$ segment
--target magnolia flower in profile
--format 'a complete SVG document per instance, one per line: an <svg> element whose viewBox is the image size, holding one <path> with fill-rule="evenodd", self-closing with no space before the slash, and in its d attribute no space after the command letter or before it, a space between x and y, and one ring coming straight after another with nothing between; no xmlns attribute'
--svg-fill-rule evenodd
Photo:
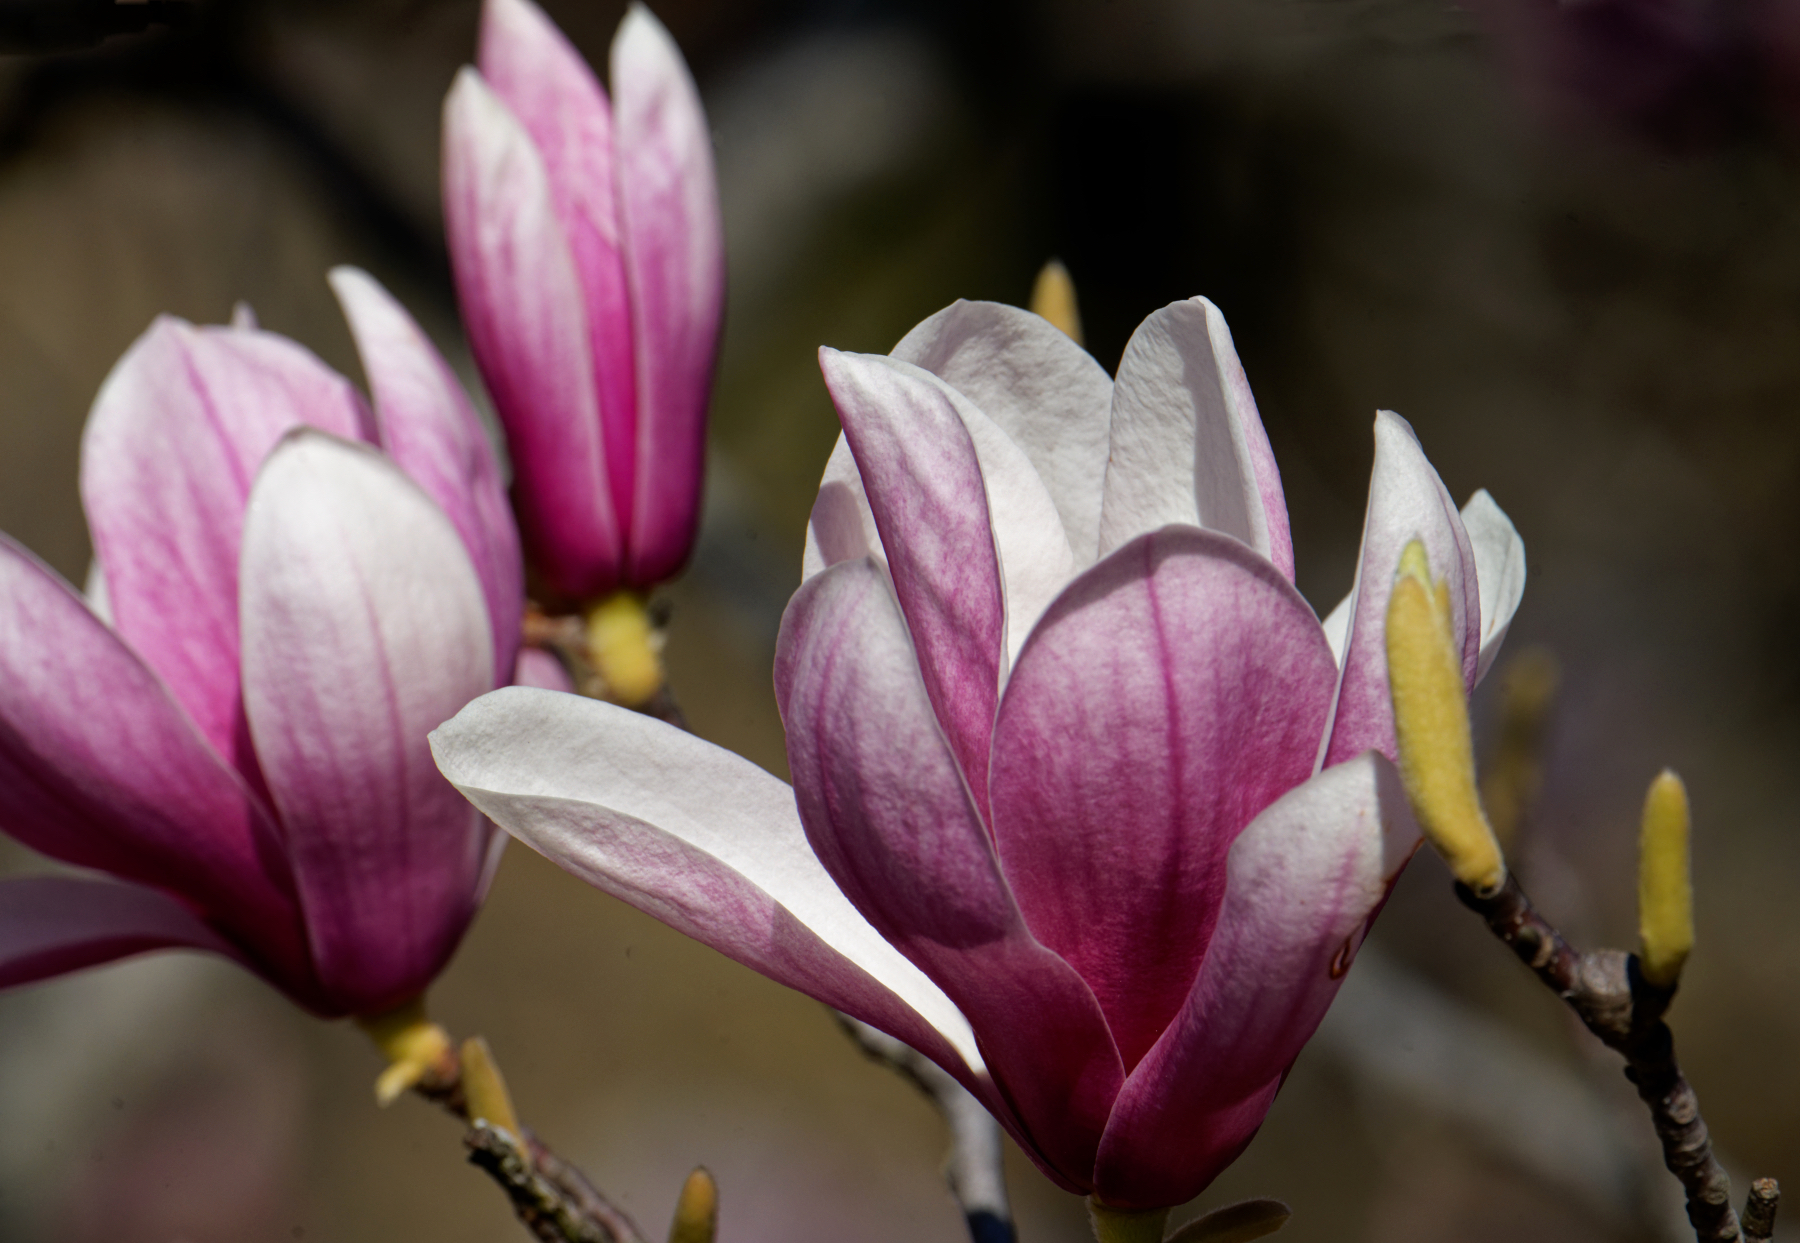
<svg viewBox="0 0 1800 1243"><path fill-rule="evenodd" d="M690 552L698 522L705 415L722 309L723 247L709 135L695 86L668 32L640 5L632 5L611 49L611 101L579 54L531 0L486 0L476 68L462 69L444 104L444 207L450 253L471 345L508 436L514 471L513 493L528 561L555 603L585 606L622 589L640 592L677 573Z"/></svg>
<svg viewBox="0 0 1800 1243"><path fill-rule="evenodd" d="M511 679L523 596L518 546L492 447L449 369L400 306L366 274L342 268L332 275L373 389L373 414L350 384L292 341L246 325L214 329L161 318L120 359L100 391L83 437L80 483L97 564L87 601L19 545L0 536L0 828L48 856L113 878L35 877L0 882L0 985L18 984L159 947L207 948L240 961L309 1009L325 1015L378 1013L416 997L444 965L473 915L504 839L436 773L425 736L471 698Z"/></svg>
<svg viewBox="0 0 1800 1243"><path fill-rule="evenodd" d="M574 872L748 965L913 1044L977 1094L1051 1179L1111 1212L1161 1212L1196 1195L1246 1146L1325 1010L1418 837L1396 774L1382 629L1401 547L1418 538L1444 583L1462 677L1472 686L1500 644L1524 585L1523 547L1504 513L1482 492L1459 514L1405 421L1382 412L1355 588L1323 624L1295 589L1288 519L1278 471L1222 316L1198 298L1159 310L1132 337L1115 380L1045 319L1006 306L960 302L921 324L887 357L823 351L821 364L844 429L812 514L801 585L782 621L775 674L794 786L680 731L588 701L512 688L481 698L432 736L444 773L499 824Z"/></svg>

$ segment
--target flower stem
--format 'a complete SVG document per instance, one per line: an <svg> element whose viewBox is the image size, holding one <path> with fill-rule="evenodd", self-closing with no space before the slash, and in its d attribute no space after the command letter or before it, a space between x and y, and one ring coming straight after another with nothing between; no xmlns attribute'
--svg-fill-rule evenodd
<svg viewBox="0 0 1800 1243"><path fill-rule="evenodd" d="M1090 1195L1087 1202L1092 1226L1098 1243L1161 1243L1171 1209L1134 1210L1118 1209L1106 1206Z"/></svg>

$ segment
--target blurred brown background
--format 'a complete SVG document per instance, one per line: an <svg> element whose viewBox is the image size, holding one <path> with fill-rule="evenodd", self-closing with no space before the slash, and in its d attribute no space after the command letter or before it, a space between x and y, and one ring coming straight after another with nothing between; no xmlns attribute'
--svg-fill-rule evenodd
<svg viewBox="0 0 1800 1243"><path fill-rule="evenodd" d="M915 321L958 296L1021 302L1042 259L1060 253L1079 283L1092 351L1111 368L1135 322L1167 300L1205 292L1229 317L1284 473L1304 590L1323 613L1349 587L1377 405L1406 414L1457 498L1488 486L1525 534L1532 578L1511 644L1547 646L1564 671L1541 803L1518 854L1526 883L1573 937L1630 946L1636 807L1657 766L1674 764L1694 794L1700 942L1671 1022L1715 1133L1737 1171L1800 1177L1800 764L1800 199L1799 71L1784 7L1489 1L1472 13L1429 0L669 0L656 6L693 63L716 135L732 274L705 540L674 598L673 679L698 732L785 772L768 671L779 611L798 577L800 533L836 425L812 358L818 344L884 351ZM376 272L462 362L435 188L440 98L473 47L476 0L200 0L186 24L70 51L0 56L0 524L79 583L88 551L75 491L79 431L100 378L157 312L221 322L238 299L354 377L357 363L323 278L340 261ZM433 1004L453 1029L489 1035L527 1119L659 1234L686 1168L705 1162L723 1186L723 1241L957 1240L963 1229L937 1173L943 1135L923 1099L855 1053L820 1010L515 850ZM0 997L0 1239L128 1243L522 1239L497 1193L462 1162L456 1128L415 1101L375 1111L376 1058L354 1028L309 1021L252 979L211 961L165 955ZM1300 1061L1260 1138L1201 1204L1272 1193L1296 1208L1285 1240L1669 1240L1666 1184L1644 1162L1647 1124L1618 1074L1451 898L1442 868L1424 856L1410 870L1326 1029ZM1081 1207L1017 1160L1012 1179L1024 1243L1086 1238ZM547 7L598 65L623 5L566 0ZM0 843L0 868L46 866Z"/></svg>

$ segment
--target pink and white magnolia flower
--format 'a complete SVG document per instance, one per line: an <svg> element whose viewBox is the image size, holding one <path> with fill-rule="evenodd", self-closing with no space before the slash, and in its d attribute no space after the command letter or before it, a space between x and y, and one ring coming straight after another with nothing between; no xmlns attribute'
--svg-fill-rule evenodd
<svg viewBox="0 0 1800 1243"><path fill-rule="evenodd" d="M332 275L373 388L373 414L352 386L293 341L248 327L204 328L160 318L119 361L101 389L84 434L80 480L99 573L89 602L18 544L0 536L0 828L47 855L115 878L39 877L0 881L0 986L23 983L158 947L200 947L233 957L318 1014L375 1013L418 995L447 961L477 908L503 839L435 770L425 735L473 697L511 679L523 593L519 549L492 446L449 369L400 306L366 274L343 268Z"/></svg>
<svg viewBox="0 0 1800 1243"><path fill-rule="evenodd" d="M802 584L784 616L775 672L794 788L734 755L648 719L568 696L505 689L475 702L432 736L444 773L499 824L572 871L750 966L893 1034L934 1058L979 1096L1053 1181L1121 1208L1161 1208L1191 1199L1244 1148L1323 1013L1418 836L1395 773L1382 632L1389 586L1404 543L1420 537L1445 579L1471 685L1500 642L1523 588L1523 549L1508 519L1483 492L1459 514L1404 421L1382 413L1356 588L1325 624L1294 589L1287 513L1275 463L1222 316L1198 298L1159 310L1132 337L1115 380L1047 321L1007 306L960 302L921 324L888 357L822 352L823 371L845 428L813 509Z"/></svg>
<svg viewBox="0 0 1800 1243"><path fill-rule="evenodd" d="M630 7L611 48L612 103L582 58L531 0L486 0L476 68L463 68L444 105L444 205L449 248L471 345L508 435L514 470L514 497L528 558L550 591L576 603L622 588L642 589L674 575L690 553L698 522L705 416L722 310L723 242L709 134L696 89L668 32L639 3Z"/></svg>

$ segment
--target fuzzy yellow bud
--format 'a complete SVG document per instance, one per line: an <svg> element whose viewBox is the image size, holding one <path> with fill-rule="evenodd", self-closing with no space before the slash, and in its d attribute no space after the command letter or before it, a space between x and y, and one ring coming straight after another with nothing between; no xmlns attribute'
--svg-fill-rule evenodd
<svg viewBox="0 0 1800 1243"><path fill-rule="evenodd" d="M604 686L605 697L628 708L639 708L655 697L665 684L661 654L664 638L651 621L644 598L635 592L622 591L598 601L586 612L586 629L589 657Z"/></svg>
<svg viewBox="0 0 1800 1243"><path fill-rule="evenodd" d="M1034 284L1029 309L1058 328L1078 344L1084 343L1074 283L1067 269L1060 260L1052 259L1041 269Z"/></svg>
<svg viewBox="0 0 1800 1243"><path fill-rule="evenodd" d="M358 1022L390 1064L376 1080L375 1091L378 1105L386 1107L423 1079L427 1073L447 1062L451 1055L451 1040L445 1030L427 1018L422 998L417 998L383 1014L358 1018Z"/></svg>
<svg viewBox="0 0 1800 1243"><path fill-rule="evenodd" d="M470 1121L485 1121L522 1139L523 1134L502 1075L484 1038L472 1037L463 1042L461 1049L461 1082Z"/></svg>
<svg viewBox="0 0 1800 1243"><path fill-rule="evenodd" d="M1690 809L1684 785L1675 773L1666 769L1652 781L1644 806L1640 838L1639 913L1641 943L1640 969L1646 981L1663 988L1674 987L1695 941L1690 856Z"/></svg>
<svg viewBox="0 0 1800 1243"><path fill-rule="evenodd" d="M681 1191L669 1235L669 1243L714 1243L717 1225L718 1193L716 1182L704 1167L697 1167L688 1177Z"/></svg>
<svg viewBox="0 0 1800 1243"><path fill-rule="evenodd" d="M1415 540L1404 549L1389 604L1386 626L1387 661L1401 774L1412 806L1424 832L1460 882L1484 897L1498 891L1506 876L1504 860L1477 793L1461 653L1454 639L1447 582L1433 582L1424 546Z"/></svg>

